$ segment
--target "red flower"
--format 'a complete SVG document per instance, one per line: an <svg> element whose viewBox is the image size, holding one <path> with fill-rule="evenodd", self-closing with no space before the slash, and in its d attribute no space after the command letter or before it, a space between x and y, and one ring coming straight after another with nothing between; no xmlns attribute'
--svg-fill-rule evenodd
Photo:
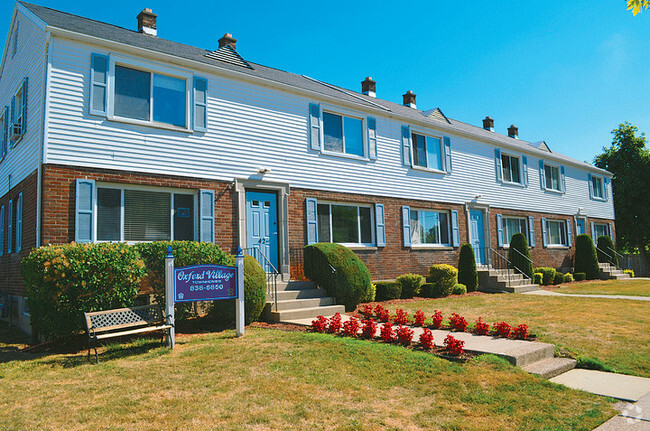
<svg viewBox="0 0 650 431"><path fill-rule="evenodd" d="M448 334L444 341L445 348L451 355L456 356L460 356L464 354L464 341L459 340Z"/></svg>
<svg viewBox="0 0 650 431"><path fill-rule="evenodd" d="M324 316L320 315L316 319L312 321L311 326L313 330L320 333L325 332L327 325L327 320Z"/></svg>
<svg viewBox="0 0 650 431"><path fill-rule="evenodd" d="M377 330L377 324L375 323L373 319L362 320L362 327L361 332L362 330L361 336L362 338L371 339L374 337Z"/></svg>
<svg viewBox="0 0 650 431"><path fill-rule="evenodd" d="M414 333L414 331L408 327L405 327L400 324L396 332L396 335L398 340L400 344L407 346L411 343Z"/></svg>
<svg viewBox="0 0 650 431"><path fill-rule="evenodd" d="M514 329L514 333L513 334L515 338L522 339L527 339L529 335L529 329L527 325L525 324L521 324Z"/></svg>
<svg viewBox="0 0 650 431"><path fill-rule="evenodd" d="M450 320L451 325L458 331L464 331L468 324L464 317L461 316L455 313L452 313Z"/></svg>
<svg viewBox="0 0 650 431"><path fill-rule="evenodd" d="M434 329L438 329L441 327L443 319L442 312L437 310L435 310L433 315L432 318L432 326Z"/></svg>
<svg viewBox="0 0 650 431"><path fill-rule="evenodd" d="M512 328L510 325L505 322L498 322L493 324L493 330L495 330L500 337L503 337L508 338L510 335Z"/></svg>
<svg viewBox="0 0 650 431"><path fill-rule="evenodd" d="M351 317L350 319L343 323L343 333L348 336L355 338L358 336L358 332L360 328L360 324L359 319L355 317Z"/></svg>
<svg viewBox="0 0 650 431"><path fill-rule="evenodd" d="M427 350L431 350L434 346L433 337L432 333L429 329L425 328L419 338L419 342L422 347Z"/></svg>
<svg viewBox="0 0 650 431"><path fill-rule="evenodd" d="M426 318L425 314L420 310L417 310L414 316L414 325L417 326L424 326L424 321L425 323Z"/></svg>
<svg viewBox="0 0 650 431"><path fill-rule="evenodd" d="M368 304L366 304L360 309L361 313L367 317L372 317L373 315L373 309L372 305Z"/></svg>
<svg viewBox="0 0 650 431"><path fill-rule="evenodd" d="M402 309L397 309L396 311L395 320L394 318L395 322L396 323L400 325L404 325L408 324L408 313L406 312Z"/></svg>
<svg viewBox="0 0 650 431"><path fill-rule="evenodd" d="M396 336L391 324L388 321L381 326L381 332L380 330L381 337L384 342L393 342L396 340Z"/></svg>
<svg viewBox="0 0 650 431"><path fill-rule="evenodd" d="M475 326L475 330L476 334L481 335L487 335L489 331L489 324L483 322L481 317L479 317L479 318L476 322Z"/></svg>
<svg viewBox="0 0 650 431"><path fill-rule="evenodd" d="M383 322L388 322L390 319L390 314L388 309L382 308L378 316L380 321Z"/></svg>
<svg viewBox="0 0 650 431"><path fill-rule="evenodd" d="M340 313L337 312L336 314L329 319L328 327L327 328L327 332L331 333L335 333L339 331L340 330L342 326L341 317Z"/></svg>

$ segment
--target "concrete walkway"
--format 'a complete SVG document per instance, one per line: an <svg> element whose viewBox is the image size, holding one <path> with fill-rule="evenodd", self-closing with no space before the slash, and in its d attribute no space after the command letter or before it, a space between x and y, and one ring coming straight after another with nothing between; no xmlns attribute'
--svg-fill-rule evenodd
<svg viewBox="0 0 650 431"><path fill-rule="evenodd" d="M650 393L650 378L641 377L584 369L573 369L563 374L553 378L550 381L573 388L600 395L607 396L625 401L636 402L643 396Z"/></svg>
<svg viewBox="0 0 650 431"><path fill-rule="evenodd" d="M551 296L575 297L590 298L618 299L634 300L641 301L650 301L650 297L635 296L617 295L611 295L589 294L567 294L551 291L541 289L541 290L520 293L528 295Z"/></svg>
<svg viewBox="0 0 650 431"><path fill-rule="evenodd" d="M593 431L617 431L621 430L630 431L646 431L650 430L650 392L640 398L636 403L621 403L616 407L622 412L597 428Z"/></svg>

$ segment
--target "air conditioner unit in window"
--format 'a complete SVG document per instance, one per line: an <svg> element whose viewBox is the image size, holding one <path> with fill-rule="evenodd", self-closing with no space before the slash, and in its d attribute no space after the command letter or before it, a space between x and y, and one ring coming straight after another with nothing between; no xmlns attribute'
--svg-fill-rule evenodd
<svg viewBox="0 0 650 431"><path fill-rule="evenodd" d="M15 140L19 138L22 134L22 121L19 120L18 122L12 124L11 131L11 140Z"/></svg>

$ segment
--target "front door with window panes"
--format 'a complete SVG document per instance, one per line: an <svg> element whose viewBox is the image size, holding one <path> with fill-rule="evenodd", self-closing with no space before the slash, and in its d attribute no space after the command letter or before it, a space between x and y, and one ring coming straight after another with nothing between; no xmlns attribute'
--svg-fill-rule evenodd
<svg viewBox="0 0 650 431"><path fill-rule="evenodd" d="M278 267L278 235L277 212L277 194L266 192L246 191L246 211L247 247L257 247L264 257L253 254L258 260L265 270L265 272L271 272L273 268L270 268L268 264L270 262L276 270Z"/></svg>

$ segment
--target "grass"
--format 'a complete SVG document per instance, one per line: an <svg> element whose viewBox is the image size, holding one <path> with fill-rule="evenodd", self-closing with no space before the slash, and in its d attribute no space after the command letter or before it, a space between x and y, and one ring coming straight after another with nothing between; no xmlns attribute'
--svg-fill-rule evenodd
<svg viewBox="0 0 650 431"><path fill-rule="evenodd" d="M157 342L142 340L131 343L110 345L103 351L100 366L87 362L84 353L33 357L24 354L7 359L0 355L0 422L4 429L109 429L148 430L171 429L255 429L316 429L361 430L365 429L502 430L591 430L615 414L611 400L557 385L526 373L493 356L486 356L461 364L446 361L429 354L392 345L335 337L330 335L249 328L244 338L233 338L234 332L179 336L176 350L171 351Z"/></svg>
<svg viewBox="0 0 650 431"><path fill-rule="evenodd" d="M617 372L650 378L650 302L619 299L611 299L502 294L491 295L458 296L429 300L389 304L392 313L397 308L403 308L411 314L420 308L427 316L431 316L436 309L441 310L446 319L455 311L467 319L471 327L479 316L489 324L502 320L514 325L525 323L529 326L531 332L537 335L541 341L555 344L561 351L575 357L580 356L597 358L608 368Z"/></svg>
<svg viewBox="0 0 650 431"><path fill-rule="evenodd" d="M560 285L559 288L553 290L560 293L573 294L590 294L613 295L641 296L646 297L650 297L650 280L631 279L625 280L617 280L595 281L566 284Z"/></svg>

